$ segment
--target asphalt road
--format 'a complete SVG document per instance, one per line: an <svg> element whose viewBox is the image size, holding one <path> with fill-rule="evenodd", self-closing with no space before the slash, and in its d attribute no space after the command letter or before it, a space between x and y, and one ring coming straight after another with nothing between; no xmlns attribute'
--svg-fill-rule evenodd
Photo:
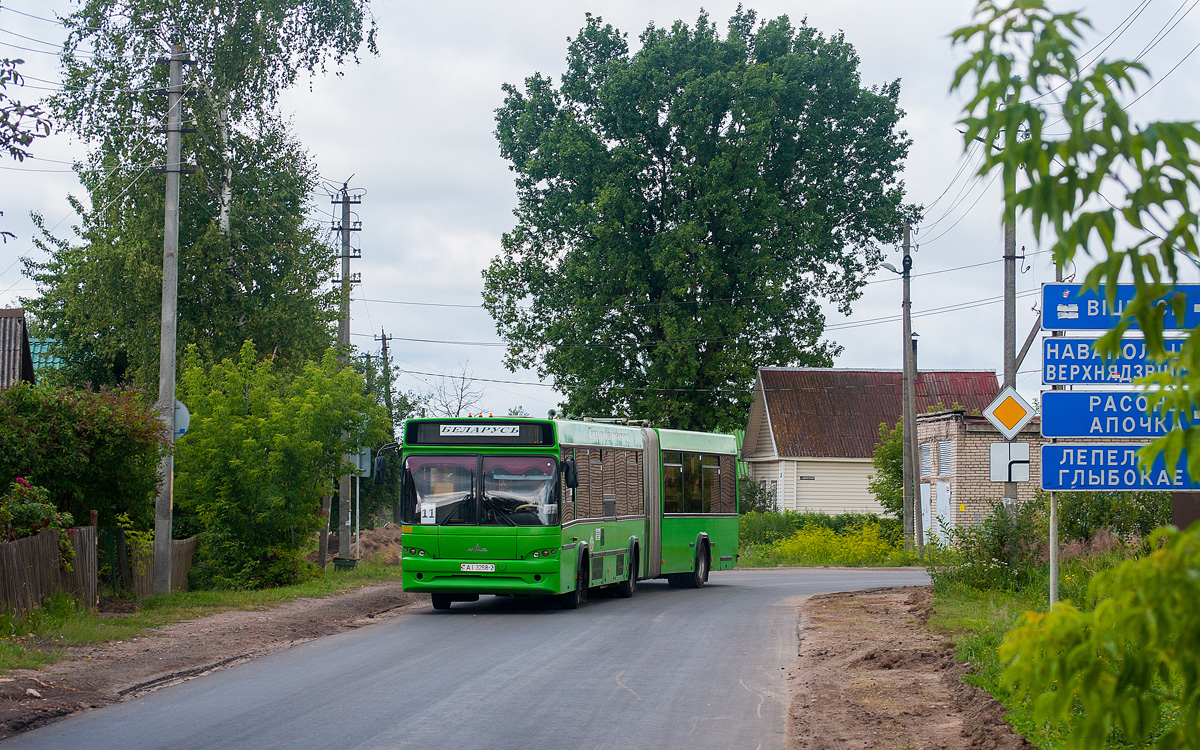
<svg viewBox="0 0 1200 750"><path fill-rule="evenodd" d="M915 570L750 569L713 573L708 585L698 590L673 590L663 582L644 582L633 599L596 598L575 612L538 600L488 597L441 612L426 608L353 631L321 639L6 740L2 750L47 749L336 748L340 750L386 748L557 750L564 748L783 750L785 705L784 671L797 655L797 605L802 597L817 593L929 582L925 574Z"/></svg>

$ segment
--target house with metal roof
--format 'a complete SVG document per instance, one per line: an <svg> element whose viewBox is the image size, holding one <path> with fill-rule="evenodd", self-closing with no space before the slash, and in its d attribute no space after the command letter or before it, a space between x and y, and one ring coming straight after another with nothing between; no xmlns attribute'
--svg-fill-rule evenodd
<svg viewBox="0 0 1200 750"><path fill-rule="evenodd" d="M781 510L813 511L834 514L849 512L879 513L883 510L866 486L874 471L871 462L882 422L894 427L902 413L902 371L897 370L824 368L762 368L757 374L741 458L748 464L750 477L774 490ZM916 386L917 413L949 408L983 411L1000 392L996 372L983 370L919 371Z"/></svg>
<svg viewBox="0 0 1200 750"><path fill-rule="evenodd" d="M0 309L0 390L5 390L20 382L36 383L27 327L23 309L19 308Z"/></svg>

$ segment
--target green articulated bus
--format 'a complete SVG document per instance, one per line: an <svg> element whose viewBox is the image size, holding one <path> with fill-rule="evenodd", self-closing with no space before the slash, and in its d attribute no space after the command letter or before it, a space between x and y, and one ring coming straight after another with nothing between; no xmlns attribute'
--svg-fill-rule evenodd
<svg viewBox="0 0 1200 750"><path fill-rule="evenodd" d="M608 587L624 598L634 595L639 580L665 578L675 587L701 587L712 570L733 569L738 555L736 440L732 436L584 421L519 418L407 419L401 442L385 447L376 463L376 479L382 478L387 452L397 453L401 475L398 509L402 529L404 590L430 593L434 609L448 609L453 602L476 601L482 594L555 596L564 608L574 609L587 600L589 590Z"/></svg>

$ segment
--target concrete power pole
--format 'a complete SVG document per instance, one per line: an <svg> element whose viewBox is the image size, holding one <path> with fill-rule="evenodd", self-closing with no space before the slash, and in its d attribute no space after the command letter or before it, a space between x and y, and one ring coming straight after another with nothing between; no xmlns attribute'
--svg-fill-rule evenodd
<svg viewBox="0 0 1200 750"><path fill-rule="evenodd" d="M392 374L388 349L388 343L392 337L386 334L385 330L381 328L381 335L375 339L382 342L381 364L383 369L383 375L385 402L388 414L390 440L395 440L395 426L393 420L394 411L392 395ZM400 524L400 500L399 496L393 496L392 509L392 522Z"/></svg>
<svg viewBox="0 0 1200 750"><path fill-rule="evenodd" d="M1014 388L1016 384L1017 356L1016 349L1016 249L1014 221L1006 220L1004 224L1004 323L1004 386ZM1004 482L1004 504L1009 505L1017 501L1017 482Z"/></svg>
<svg viewBox="0 0 1200 750"><path fill-rule="evenodd" d="M181 43L173 43L169 65L167 140L163 268L161 299L159 390L158 406L167 436L168 448L159 465L160 481L156 498L152 590L154 594L170 594L172 572L171 567L173 508L173 448L176 430L175 419L175 366L176 362L179 206L181 163L181 104L183 97L182 69L187 56Z"/></svg>
<svg viewBox="0 0 1200 750"><path fill-rule="evenodd" d="M350 274L350 259L361 257L361 251L352 251L350 240L352 231L361 231L361 226L359 222L352 223L350 205L361 204L361 199L350 195L348 181L344 183L339 197L331 202L341 205L341 223L338 228L341 236L341 273L339 281L341 285L342 296L339 323L339 345L342 351L342 364L347 364L350 347L349 337L350 329L350 291L352 284L360 282L361 274ZM349 552L349 535L352 515L351 510L350 489L351 477L347 474L339 478L339 496L338 557L347 557ZM343 458L344 463L352 460L352 456L347 454ZM347 436L343 432L343 439Z"/></svg>
<svg viewBox="0 0 1200 750"><path fill-rule="evenodd" d="M902 305L903 332L902 351L902 407L903 517L905 548L911 550L915 548L916 542L915 510L918 506L916 491L917 468L910 447L915 439L915 375L912 371L910 273L912 265L909 222L905 221L903 225L903 242L902 275L903 288Z"/></svg>

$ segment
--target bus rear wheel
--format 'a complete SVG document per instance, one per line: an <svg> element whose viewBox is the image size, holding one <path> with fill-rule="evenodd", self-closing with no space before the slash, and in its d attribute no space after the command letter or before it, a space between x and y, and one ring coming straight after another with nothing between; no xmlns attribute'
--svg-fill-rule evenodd
<svg viewBox="0 0 1200 750"><path fill-rule="evenodd" d="M686 588L699 588L704 585L708 578L709 560L709 553L707 545L699 545L696 558L694 570L692 574L686 576L685 581Z"/></svg>
<svg viewBox="0 0 1200 750"><path fill-rule="evenodd" d="M447 610L451 608L452 600L450 594L441 594L435 593L431 595L432 605L435 610Z"/></svg>

